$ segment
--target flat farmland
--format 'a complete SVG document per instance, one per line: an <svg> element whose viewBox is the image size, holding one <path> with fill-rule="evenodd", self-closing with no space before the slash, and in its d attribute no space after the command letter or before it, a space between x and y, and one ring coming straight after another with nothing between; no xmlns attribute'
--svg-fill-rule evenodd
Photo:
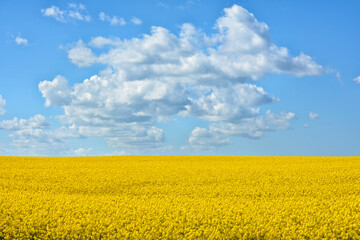
<svg viewBox="0 0 360 240"><path fill-rule="evenodd" d="M59 158L23 157L0 157L0 239L194 239L321 239L360 239L360 157L233 157L211 156L125 156L121 157L63 157Z"/></svg>

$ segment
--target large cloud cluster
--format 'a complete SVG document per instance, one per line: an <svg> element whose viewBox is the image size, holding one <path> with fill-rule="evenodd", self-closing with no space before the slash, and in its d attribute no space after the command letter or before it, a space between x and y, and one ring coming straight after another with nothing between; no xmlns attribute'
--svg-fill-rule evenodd
<svg viewBox="0 0 360 240"><path fill-rule="evenodd" d="M191 133L188 141L183 148L204 149L211 149L231 143L229 136L239 136L259 139L266 131L289 128L289 120L295 118L295 113L285 112L277 114L267 111L265 115L261 114L260 107L275 100L264 89L255 85L255 81L267 75L284 73L298 76L323 74L323 67L314 62L311 57L302 53L298 56L292 57L286 48L276 46L270 38L268 25L259 21L244 8L236 5L224 10L224 15L217 20L215 26L215 33L208 35L189 24L183 24L178 35L173 34L163 27L152 27L151 34L145 34L141 37L129 39L108 38L101 36L93 38L87 43L82 40L68 46L68 58L79 67L88 67L94 64L102 64L106 66L105 70L79 83L70 86L64 76L57 76L51 81L40 81L39 88L44 98L46 106L57 106L63 108L64 113L60 118L61 122L73 127L78 132L74 136L93 136L105 138L111 147L128 150L171 149L164 145L164 131L156 126L159 121L170 121L174 116L199 118L210 123L208 128L196 127ZM39 132L22 134L12 136L19 142L24 135L40 136Z"/></svg>

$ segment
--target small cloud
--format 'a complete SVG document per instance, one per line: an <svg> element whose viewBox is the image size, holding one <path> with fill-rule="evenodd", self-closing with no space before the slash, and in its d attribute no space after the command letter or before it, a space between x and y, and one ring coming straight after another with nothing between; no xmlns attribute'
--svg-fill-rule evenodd
<svg viewBox="0 0 360 240"><path fill-rule="evenodd" d="M73 47L68 50L68 58L75 64L80 67L88 67L95 63L97 60L96 56L94 54L90 48L86 47L86 46L83 41L79 40Z"/></svg>
<svg viewBox="0 0 360 240"><path fill-rule="evenodd" d="M19 130L31 128L33 129L48 128L50 125L47 121L45 117L39 114L36 115L28 119L19 119L15 116L13 120L4 120L0 121L0 130Z"/></svg>
<svg viewBox="0 0 360 240"><path fill-rule="evenodd" d="M141 25L142 24L142 20L136 17L133 17L131 20L132 23L136 25Z"/></svg>
<svg viewBox="0 0 360 240"><path fill-rule="evenodd" d="M309 126L306 122L304 125L305 128L308 128Z"/></svg>
<svg viewBox="0 0 360 240"><path fill-rule="evenodd" d="M100 12L99 14L99 18L101 21L105 21L105 20L107 16L104 12Z"/></svg>
<svg viewBox="0 0 360 240"><path fill-rule="evenodd" d="M122 26L126 25L126 21L123 19L125 18L114 16L111 17L103 12L100 12L99 15L99 19L102 21L106 21L110 23L110 25L115 26Z"/></svg>
<svg viewBox="0 0 360 240"><path fill-rule="evenodd" d="M337 70L332 68L325 68L324 71L324 73L329 74L334 74L335 76L342 85L343 85L343 81L340 71Z"/></svg>
<svg viewBox="0 0 360 240"><path fill-rule="evenodd" d="M52 6L48 8L44 9L41 9L41 13L45 16L47 17L51 17L60 22L64 22L64 23L72 20L76 20L90 22L92 18L88 14L84 5L82 4L70 3L67 9L63 10L56 6Z"/></svg>
<svg viewBox="0 0 360 240"><path fill-rule="evenodd" d="M343 84L342 76L341 75L339 71L338 70L335 74L340 83Z"/></svg>
<svg viewBox="0 0 360 240"><path fill-rule="evenodd" d="M2 98L2 95L0 95L0 115L1 115L5 114L6 110L5 109L6 102L5 99Z"/></svg>
<svg viewBox="0 0 360 240"><path fill-rule="evenodd" d="M353 81L358 84L360 84L360 76L359 76L355 78L354 77Z"/></svg>
<svg viewBox="0 0 360 240"><path fill-rule="evenodd" d="M199 5L199 0L187 0L186 2L178 6L178 8L183 9L191 7L195 5L195 4L198 5Z"/></svg>
<svg viewBox="0 0 360 240"><path fill-rule="evenodd" d="M89 41L89 46L96 48L101 48L107 45L114 46L120 45L122 41L117 38L106 38L101 36L97 36L99 37L92 38L90 42Z"/></svg>
<svg viewBox="0 0 360 240"><path fill-rule="evenodd" d="M319 114L317 113L310 112L309 114L309 118L312 120L317 119L319 118Z"/></svg>
<svg viewBox="0 0 360 240"><path fill-rule="evenodd" d="M84 5L82 4L70 3L68 4L69 8L79 9L80 10L85 10L86 9Z"/></svg>
<svg viewBox="0 0 360 240"><path fill-rule="evenodd" d="M93 151L92 148L85 148L81 147L75 150L71 151L70 155L75 156L89 156L92 151Z"/></svg>
<svg viewBox="0 0 360 240"><path fill-rule="evenodd" d="M161 1L157 1L157 6L160 7L165 8L169 8L169 6L163 2Z"/></svg>
<svg viewBox="0 0 360 240"><path fill-rule="evenodd" d="M230 138L226 138L219 136L204 128L196 127L191 133L191 135L188 140L188 144L179 148L182 150L186 150L190 149L200 151L216 150L220 147L225 146L231 144Z"/></svg>
<svg viewBox="0 0 360 240"><path fill-rule="evenodd" d="M18 35L15 39L16 44L18 45L22 45L27 46L28 44L28 40L19 36Z"/></svg>
<svg viewBox="0 0 360 240"><path fill-rule="evenodd" d="M57 6L51 6L50 8L42 9L41 8L41 13L43 13L43 16L52 17L58 21L63 22L65 22L64 11L60 10Z"/></svg>

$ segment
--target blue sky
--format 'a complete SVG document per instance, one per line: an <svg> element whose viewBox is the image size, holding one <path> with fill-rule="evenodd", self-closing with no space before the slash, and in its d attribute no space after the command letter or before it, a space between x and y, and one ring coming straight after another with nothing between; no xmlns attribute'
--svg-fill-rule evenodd
<svg viewBox="0 0 360 240"><path fill-rule="evenodd" d="M0 1L0 155L78 156L85 155L166 154L251 155L360 155L360 44L360 1L272 1L258 0L226 1L157 1L94 1L32 1Z"/></svg>

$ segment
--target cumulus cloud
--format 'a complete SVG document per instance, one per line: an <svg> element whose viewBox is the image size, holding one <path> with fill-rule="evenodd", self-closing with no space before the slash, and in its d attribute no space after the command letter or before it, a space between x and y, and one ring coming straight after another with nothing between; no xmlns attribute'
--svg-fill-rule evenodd
<svg viewBox="0 0 360 240"><path fill-rule="evenodd" d="M55 105L63 108L64 113L60 118L63 124L76 125L81 136L91 136L104 137L110 146L116 149L164 149L164 131L156 126L159 119L168 119L174 116L198 118L209 122L209 128L195 128L189 139L189 144L201 150L206 146L225 145L231 143L227 136L238 136L256 138L263 136L264 132L289 128L291 119L295 119L295 114L290 112L276 114L269 111L262 115L260 109L264 105L274 102L274 98L262 88L246 81L254 81L266 75L284 73L298 76L323 74L323 67L314 62L311 57L302 53L298 56L293 57L286 48L276 46L271 40L268 26L264 23L257 21L255 17L244 8L236 5L226 9L224 15L216 21L216 32L209 36L190 24L183 24L177 36L163 27L152 27L150 34L145 34L141 37L129 39L108 38L100 36L93 38L87 44L81 40L68 48L68 58L79 67L86 67L96 63L105 64L106 70L70 87L63 77L58 76L52 81L40 81L39 88L45 100L45 106ZM109 21L110 17L104 13L99 15L101 21ZM91 48L97 48L98 55Z"/></svg>
<svg viewBox="0 0 360 240"><path fill-rule="evenodd" d="M69 155L72 156L88 156L93 152L92 148L87 148L81 147L77 149L76 149L72 151L71 151Z"/></svg>
<svg viewBox="0 0 360 240"><path fill-rule="evenodd" d="M317 113L310 112L309 114L309 118L312 120L317 119L319 118L319 114Z"/></svg>
<svg viewBox="0 0 360 240"><path fill-rule="evenodd" d="M196 116L202 119L210 121L223 121L236 122L241 120L241 119L255 116L259 114L259 106L272 102L274 100L269 97L263 88L250 84L236 84L232 86L224 88L209 87L207 88L208 92L202 92L198 98L190 98L191 103L186 106L187 110L181 113L184 116Z"/></svg>
<svg viewBox="0 0 360 240"><path fill-rule="evenodd" d="M97 61L97 59L91 49L86 47L83 41L79 40L68 52L68 58L75 64L80 67L86 67L90 66Z"/></svg>
<svg viewBox="0 0 360 240"><path fill-rule="evenodd" d="M181 110L185 110L185 106L188 102L183 89L179 84L172 84L170 83L166 85L156 81L145 82L137 81L120 81L122 76L116 75L112 76L93 76L82 83L75 85L72 89L68 89L66 80L58 77L51 81L40 82L39 88L46 100L47 105L53 104L64 107L64 114L61 119L65 124L78 124L80 133L86 136L92 136L105 137L110 145L115 148L121 147L132 148L149 148L162 147L163 137L163 130L154 126L154 118L164 115L169 116L173 115Z"/></svg>
<svg viewBox="0 0 360 240"><path fill-rule="evenodd" d="M354 77L353 81L358 84L360 84L360 76L359 76L355 78Z"/></svg>
<svg viewBox="0 0 360 240"><path fill-rule="evenodd" d="M27 46L28 44L28 40L19 36L18 35L15 39L16 44L18 45L22 45Z"/></svg>
<svg viewBox="0 0 360 240"><path fill-rule="evenodd" d="M57 6L52 6L52 7L44 9L41 9L41 11L43 14L43 16L53 17L54 18L58 21L65 22L64 11L60 10Z"/></svg>
<svg viewBox="0 0 360 240"><path fill-rule="evenodd" d="M49 127L49 123L47 122L45 117L39 114L36 115L28 119L19 119L16 117L11 120L4 120L0 121L0 129L9 130L18 130L28 128L45 128Z"/></svg>
<svg viewBox="0 0 360 240"><path fill-rule="evenodd" d="M271 40L268 27L265 23L257 21L255 17L245 9L239 6L235 5L233 7L224 9L225 15L218 19L216 26L219 32L212 37L217 39L218 46L211 49L211 59L214 65L219 66L220 70L225 73L228 77L237 79L240 78L250 78L255 80L269 73L290 73L298 76L322 74L323 67L315 63L310 56L303 54L295 57L291 57L287 49L283 47L276 46Z"/></svg>
<svg viewBox="0 0 360 240"><path fill-rule="evenodd" d="M45 106L48 106L47 107L51 105L62 106L66 105L70 103L72 98L71 94L71 90L66 79L59 75L55 77L53 81L44 81L40 82L38 87L41 92L43 97L46 99Z"/></svg>
<svg viewBox="0 0 360 240"><path fill-rule="evenodd" d="M58 7L56 6L52 6L48 8L42 9L41 10L42 16L51 17L58 21L63 22L67 22L75 20L89 22L91 21L91 16L87 13L86 8L83 4L70 3L66 9L62 10Z"/></svg>
<svg viewBox="0 0 360 240"><path fill-rule="evenodd" d="M5 114L6 110L5 109L6 103L5 98L4 100L1 94L0 96L0 115L1 115Z"/></svg>
<svg viewBox="0 0 360 240"><path fill-rule="evenodd" d="M69 127L61 126L61 127L53 129L30 128L26 128L20 129L10 134L9 136L12 140L11 145L15 147L20 152L28 154L36 154L34 155L43 154L48 154L52 155L59 151L65 151L69 146L67 139L72 138L79 138L81 137L77 132L74 126Z"/></svg>
<svg viewBox="0 0 360 240"><path fill-rule="evenodd" d="M108 143L110 147L116 148L120 148L134 150L142 150L162 148L162 143L164 139L163 129L160 129L154 126L148 128L142 127L137 126L129 129L131 129L131 134L127 129L119 134L113 136L108 138Z"/></svg>
<svg viewBox="0 0 360 240"><path fill-rule="evenodd" d="M28 119L19 119L16 117L11 120L4 120L0 121L0 130L7 130L12 132L8 135L12 139L10 145L14 147L17 154L38 155L43 153L52 155L60 150L65 151L68 146L67 139L72 138L78 138L82 137L77 127L74 125L67 127L63 126L53 129L44 116L38 114Z"/></svg>
<svg viewBox="0 0 360 240"><path fill-rule="evenodd" d="M289 121L295 118L295 114L291 112L275 114L268 110L264 116L248 118L245 118L235 123L229 122L218 122L210 124L209 129L196 127L192 132L187 145L183 146L183 149L204 150L215 150L220 147L230 144L232 142L226 137L233 136L237 136L256 139L263 136L265 132L289 129L290 125Z"/></svg>
<svg viewBox="0 0 360 240"><path fill-rule="evenodd" d="M153 27L150 35L146 34L141 38L137 38L117 42L117 47L110 50L97 57L98 61L119 70L126 71L128 75L138 78L147 76L160 77L171 77L177 80L205 83L212 83L225 84L229 82L243 82L248 79L256 80L268 74L277 73L287 73L299 76L320 74L324 72L323 67L315 63L311 57L302 53L298 56L291 57L287 48L275 46L270 38L267 25L256 20L252 14L242 7L235 5L231 8L225 9L225 15L218 19L216 25L217 32L210 36L203 33L190 24L184 24L178 37L162 27Z"/></svg>
<svg viewBox="0 0 360 240"><path fill-rule="evenodd" d="M276 131L281 129L284 130L289 128L290 126L289 120L295 119L295 113L289 112L286 113L282 112L278 114L272 113L269 109L264 116L250 118L246 118L236 123L226 122L214 123L210 125L210 131L217 135L236 136L240 136L250 138L258 138L263 136L265 131Z"/></svg>
<svg viewBox="0 0 360 240"><path fill-rule="evenodd" d="M102 21L106 21L110 23L110 25L115 26L122 26L126 25L126 21L122 17L112 16L112 17L108 15L103 12L100 12L99 15L99 19Z"/></svg>
<svg viewBox="0 0 360 240"><path fill-rule="evenodd" d="M136 17L133 17L131 20L132 23L136 25L141 25L142 24L142 20Z"/></svg>
<svg viewBox="0 0 360 240"><path fill-rule="evenodd" d="M210 150L215 150L220 147L223 146L231 144L231 142L229 138L225 138L215 134L205 128L196 127L191 133L191 137L190 135L188 142L188 145L183 146L182 149L184 150L188 149L205 151Z"/></svg>

